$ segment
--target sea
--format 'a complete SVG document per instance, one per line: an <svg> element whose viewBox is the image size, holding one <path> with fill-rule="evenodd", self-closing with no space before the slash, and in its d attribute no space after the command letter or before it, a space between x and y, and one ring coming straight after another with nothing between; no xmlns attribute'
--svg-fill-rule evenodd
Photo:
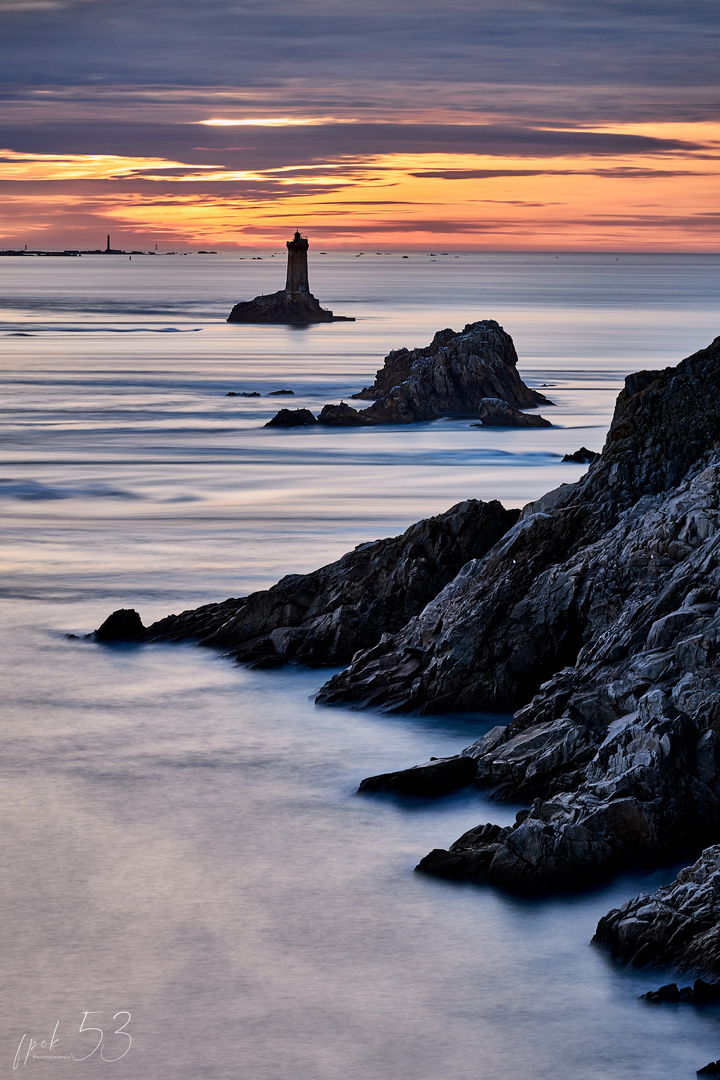
<svg viewBox="0 0 720 1080"><path fill-rule="evenodd" d="M302 327L232 325L224 321L233 303L284 286L283 249L221 254L0 258L1 441L0 998L0 1076L148 1080L685 1080L720 1054L719 1009L649 1004L637 997L677 975L618 966L590 945L598 918L625 900L672 879L677 866L625 874L601 888L563 897L517 898L487 887L452 884L413 873L419 858L483 821L510 823L518 809L468 789L440 800L357 796L361 778L458 751L507 717L472 714L424 717L315 706L314 695L333 669L247 670L213 651L187 645L101 646L84 639L114 608L137 608L145 622L312 570L366 541L393 534L466 498L497 499L515 508L584 473L561 459L581 446L600 451L623 379L631 371L673 365L720 334L720 255L327 251L310 246L310 286L324 305L357 321ZM496 319L515 340L521 376L555 403L542 411L554 426L541 430L484 430L467 417L378 429L265 429L279 407L318 409L368 386L390 349L428 345L435 331L486 318Z"/></svg>

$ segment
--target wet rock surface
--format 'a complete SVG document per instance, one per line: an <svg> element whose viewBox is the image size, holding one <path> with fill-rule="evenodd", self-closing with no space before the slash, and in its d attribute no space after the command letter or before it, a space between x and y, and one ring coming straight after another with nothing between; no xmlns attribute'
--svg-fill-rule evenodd
<svg viewBox="0 0 720 1080"><path fill-rule="evenodd" d="M673 882L649 895L642 895L611 911L600 920L593 941L608 950L612 956L638 967L657 964L671 964L679 970L700 971L720 976L720 844L706 849L693 865L682 870Z"/></svg>
<svg viewBox="0 0 720 1080"><path fill-rule="evenodd" d="M190 640L224 649L237 659L258 666L272 666L289 661L317 664L345 663L356 651L378 643L383 633L396 629L425 606L469 559L480 557L516 522L519 511L507 510L499 503L468 500L437 516L414 524L401 536L363 544L334 563L307 575L289 575L270 589L170 616L144 630L144 640Z"/></svg>

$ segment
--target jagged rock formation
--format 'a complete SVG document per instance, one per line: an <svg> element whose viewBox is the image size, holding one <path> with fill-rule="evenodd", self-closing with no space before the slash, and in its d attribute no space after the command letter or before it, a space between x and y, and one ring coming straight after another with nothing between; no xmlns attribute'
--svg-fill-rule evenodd
<svg viewBox="0 0 720 1080"><path fill-rule="evenodd" d="M639 896L600 919L593 942L609 950L616 957L637 966L656 964L671 964L681 970L698 970L720 974L720 844L707 849L696 863L680 872L674 882L657 890L655 894Z"/></svg>
<svg viewBox="0 0 720 1080"><path fill-rule="evenodd" d="M476 762L476 781L500 798L535 800L510 828L483 825L423 859L419 868L453 878L490 881L511 888L532 890L580 885L638 861L655 863L720 839L720 338L673 369L631 377L621 396L602 457L576 485L567 485L527 508L518 524L483 559L469 566L405 629L359 657L322 690L321 701L359 701L392 708L492 708L527 701L507 728L497 728L462 753Z"/></svg>
<svg viewBox="0 0 720 1080"><path fill-rule="evenodd" d="M437 516L412 525L402 536L363 544L334 563L307 575L289 575L270 589L167 617L142 631L146 640L191 640L225 649L236 659L259 666L272 666L289 660L318 664L335 664L348 661L357 650L377 643L383 633L400 628L453 578L464 563L485 553L517 521L518 511L504 509L500 503L468 500Z"/></svg>
<svg viewBox="0 0 720 1080"><path fill-rule="evenodd" d="M546 397L526 386L517 373L517 356L511 337L493 319L467 324L459 334L449 329L437 332L428 347L410 351L404 348L390 353L377 373L375 383L356 394L355 398L372 400L373 404L362 411L345 404L324 406L318 423L339 426L356 426L410 423L435 420L444 415L476 415L484 399L495 398L515 410L553 404Z"/></svg>
<svg viewBox="0 0 720 1080"><path fill-rule="evenodd" d="M541 416L523 413L497 398L483 398L480 403L477 414L482 424L473 426L490 427L525 427L540 428L553 426L550 422Z"/></svg>
<svg viewBox="0 0 720 1080"><path fill-rule="evenodd" d="M332 311L323 308L312 293L290 293L286 289L273 293L259 296L250 301L241 302L234 305L226 322L238 323L269 324L304 324L339 321L355 321L354 318L334 315Z"/></svg>

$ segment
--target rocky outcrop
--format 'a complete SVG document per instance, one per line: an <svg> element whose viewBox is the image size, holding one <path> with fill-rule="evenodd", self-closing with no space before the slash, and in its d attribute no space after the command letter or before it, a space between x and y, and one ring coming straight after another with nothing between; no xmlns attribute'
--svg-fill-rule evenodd
<svg viewBox="0 0 720 1080"><path fill-rule="evenodd" d="M137 611L133 609L118 609L109 616L91 636L98 643L126 643L137 642L143 639L145 635L145 628Z"/></svg>
<svg viewBox="0 0 720 1080"><path fill-rule="evenodd" d="M553 403L539 393L526 386L517 372L517 356L511 337L492 319L468 324L459 334L449 329L438 332L427 348L411 350L402 349L391 352L378 372L374 384L353 396L357 399L373 400L373 404L366 409L354 409L345 403L324 406L318 422L341 426L369 426L385 424L403 424L434 420L447 415L476 416L483 401L493 398L515 411ZM549 422L543 421L526 426L546 426Z"/></svg>
<svg viewBox="0 0 720 1080"><path fill-rule="evenodd" d="M636 966L670 964L680 970L699 971L720 975L720 844L707 849L693 865L680 871L674 882L657 890L654 894L636 897L618 909L614 909L600 920L593 942L606 949L615 957Z"/></svg>
<svg viewBox="0 0 720 1080"><path fill-rule="evenodd" d="M342 427L355 426L373 426L376 422L367 417L364 410L360 411L341 401L339 405L325 405L319 414L318 423L329 426L338 426Z"/></svg>
<svg viewBox="0 0 720 1080"><path fill-rule="evenodd" d="M259 666L270 666L289 661L331 665L348 661L357 650L377 643L383 633L396 631L452 579L467 561L482 555L517 521L518 511L505 510L500 503L469 500L442 514L419 522L398 537L363 544L334 563L307 575L289 575L270 589L170 616L144 630L144 640L190 640L227 650L235 659Z"/></svg>
<svg viewBox="0 0 720 1080"><path fill-rule="evenodd" d="M552 427L551 422L538 415L524 413L511 407L505 402L497 398L485 398L480 401L477 414L482 425L472 425L487 427L512 427L541 428Z"/></svg>
<svg viewBox="0 0 720 1080"><path fill-rule="evenodd" d="M290 292L282 290L275 293L258 296L252 300L235 304L226 321L234 323L301 324L340 321L355 321L354 318L334 315L332 311L322 308L318 300L309 292Z"/></svg>
<svg viewBox="0 0 720 1080"><path fill-rule="evenodd" d="M292 410L288 409L282 409L269 421L263 427L292 427L314 425L318 423L317 419L310 410L301 408Z"/></svg>

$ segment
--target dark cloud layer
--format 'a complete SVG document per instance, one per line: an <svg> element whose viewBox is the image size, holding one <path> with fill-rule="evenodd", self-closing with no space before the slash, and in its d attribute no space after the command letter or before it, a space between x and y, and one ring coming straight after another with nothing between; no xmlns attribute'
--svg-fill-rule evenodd
<svg viewBox="0 0 720 1080"><path fill-rule="evenodd" d="M450 154L550 158L567 156L676 155L704 149L703 144L682 140L629 134L534 128L508 125L359 124L333 124L305 127L242 129L251 144L236 149L237 129L214 129L180 124L162 125L81 121L61 123L44 122L30 126L0 125L0 145L28 153L110 154L159 156L201 165L222 164L234 169L262 169L330 160L354 160L389 154ZM464 175L480 178L487 170L471 170ZM505 175L523 175L521 169ZM438 176L437 171L417 175ZM451 178L456 174L441 173Z"/></svg>
<svg viewBox="0 0 720 1080"><path fill-rule="evenodd" d="M716 97L719 25L717 0L597 0L446 0L441 5L432 0L362 0L352 5L330 0L276 0L270 3L239 0L96 0L62 3L46 11L15 0L9 5L0 2L0 66L5 81L21 85L173 83L266 87L302 83L370 83L375 80L424 84L460 82L496 85L663 87L681 95L681 88L705 87Z"/></svg>

